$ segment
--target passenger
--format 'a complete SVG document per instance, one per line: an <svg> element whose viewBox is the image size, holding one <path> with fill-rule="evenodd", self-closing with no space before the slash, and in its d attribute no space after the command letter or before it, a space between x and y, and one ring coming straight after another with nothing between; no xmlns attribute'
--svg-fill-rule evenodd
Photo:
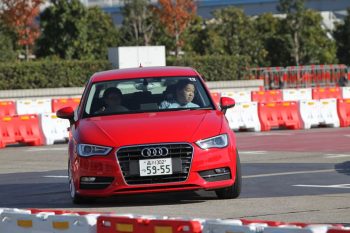
<svg viewBox="0 0 350 233"><path fill-rule="evenodd" d="M110 87L105 90L103 94L103 104L101 108L97 111L95 112L96 114L105 113L125 112L129 111L128 110L127 108L122 105L121 106L122 98L122 93L119 88L114 87Z"/></svg>
<svg viewBox="0 0 350 233"><path fill-rule="evenodd" d="M160 109L177 108L193 108L200 107L196 104L192 102L194 98L195 92L195 86L192 81L186 80L180 80L176 85L175 96L176 97L169 100L165 100L160 103Z"/></svg>

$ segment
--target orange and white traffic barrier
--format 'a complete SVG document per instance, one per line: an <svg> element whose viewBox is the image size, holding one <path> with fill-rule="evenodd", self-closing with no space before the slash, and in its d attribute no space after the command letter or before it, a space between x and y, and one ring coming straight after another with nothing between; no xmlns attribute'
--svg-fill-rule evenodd
<svg viewBox="0 0 350 233"><path fill-rule="evenodd" d="M153 233L202 233L202 225L200 221L194 220L170 219L159 219L137 218L132 218L116 216L99 216L97 223L97 233Z"/></svg>
<svg viewBox="0 0 350 233"><path fill-rule="evenodd" d="M337 102L337 108L340 124L341 127L346 127L350 126L350 98L346 99L338 99Z"/></svg>
<svg viewBox="0 0 350 233"><path fill-rule="evenodd" d="M284 89L282 90L283 96L283 100L286 101L292 101L307 100L311 100L312 98L312 89L310 88L301 88L297 89Z"/></svg>
<svg viewBox="0 0 350 233"><path fill-rule="evenodd" d="M23 143L32 146L38 146L44 144L44 138L39 122L38 116L33 114L26 115L7 116L0 118L0 148L4 147L10 144Z"/></svg>
<svg viewBox="0 0 350 233"><path fill-rule="evenodd" d="M251 102L251 91L246 91L243 90L239 91L226 91L221 93L221 96L224 97L229 97L234 99L236 103L240 103Z"/></svg>
<svg viewBox="0 0 350 233"><path fill-rule="evenodd" d="M17 114L21 115L26 114L33 114L50 113L52 109L51 106L51 99L47 98L43 99L21 99L16 101L16 106Z"/></svg>
<svg viewBox="0 0 350 233"><path fill-rule="evenodd" d="M342 95L342 89L339 87L326 87L324 88L313 88L312 91L312 99L318 100L319 99L339 98L343 98Z"/></svg>
<svg viewBox="0 0 350 233"><path fill-rule="evenodd" d="M0 101L0 117L5 116L11 116L16 114L16 106L15 101L11 101L9 100L7 101Z"/></svg>
<svg viewBox="0 0 350 233"><path fill-rule="evenodd" d="M55 143L56 142L62 142L67 141L69 136L68 129L70 125L69 121L64 119L58 118L57 117L55 113L43 113L45 114L40 114L40 120L41 126L45 139L45 144L47 145L51 145Z"/></svg>
<svg viewBox="0 0 350 233"><path fill-rule="evenodd" d="M299 104L300 108L300 113L304 124L304 128L309 129L312 127L317 127L321 125L331 127L339 127L340 123L337 111L337 99L322 99L320 100L310 100L306 101L302 100Z"/></svg>
<svg viewBox="0 0 350 233"><path fill-rule="evenodd" d="M77 108L80 102L80 98L76 97L78 98L53 98L51 104L52 108L52 112L54 113L58 111L60 109L64 107L68 107L68 106L73 108L73 109Z"/></svg>
<svg viewBox="0 0 350 233"><path fill-rule="evenodd" d="M268 90L264 91L252 91L251 94L251 101L253 101L261 103L276 102L283 101L282 91L278 90Z"/></svg>
<svg viewBox="0 0 350 233"><path fill-rule="evenodd" d="M343 87L342 90L342 97L345 99L350 99L350 87Z"/></svg>
<svg viewBox="0 0 350 233"><path fill-rule="evenodd" d="M35 214L32 214L31 211L27 212L18 212L4 210L0 215L0 231L5 233L9 232L16 233L30 233L34 232L47 233L97 233L96 224L99 214L93 214L81 215L73 213L58 215L54 212L39 212Z"/></svg>
<svg viewBox="0 0 350 233"><path fill-rule="evenodd" d="M285 101L283 102L259 103L258 106L258 113L261 126L261 130L264 131L271 130L271 128L279 128L281 127L289 129L301 129L302 125L302 121L299 112L298 102L294 101Z"/></svg>
<svg viewBox="0 0 350 233"><path fill-rule="evenodd" d="M228 109L226 113L226 117L229 123L230 128L236 131L243 130L261 131L261 127L258 115L258 106L257 102L246 102L244 103L236 103L235 107L233 108Z"/></svg>

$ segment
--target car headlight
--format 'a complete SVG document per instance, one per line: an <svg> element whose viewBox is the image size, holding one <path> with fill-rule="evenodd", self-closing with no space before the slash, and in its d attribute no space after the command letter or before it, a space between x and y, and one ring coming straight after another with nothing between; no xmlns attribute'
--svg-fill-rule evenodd
<svg viewBox="0 0 350 233"><path fill-rule="evenodd" d="M223 148L227 146L228 144L228 138L227 134L222 134L214 137L201 140L197 141L196 143L199 147L203 149L218 148Z"/></svg>
<svg viewBox="0 0 350 233"><path fill-rule="evenodd" d="M95 145L85 144L78 144L77 148L78 150L78 154L81 156L86 157L96 155L106 155L110 152L112 148L110 147L99 146Z"/></svg>

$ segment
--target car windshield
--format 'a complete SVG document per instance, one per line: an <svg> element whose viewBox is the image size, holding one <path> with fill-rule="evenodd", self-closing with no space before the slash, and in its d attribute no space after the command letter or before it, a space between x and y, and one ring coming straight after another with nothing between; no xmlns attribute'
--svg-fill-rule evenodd
<svg viewBox="0 0 350 233"><path fill-rule="evenodd" d="M147 112L172 111L185 110L214 109L213 104L208 96L208 94L198 77L163 77L159 78L147 78L129 79L108 81L95 83L91 86L85 106L84 111L84 117L119 114Z"/></svg>

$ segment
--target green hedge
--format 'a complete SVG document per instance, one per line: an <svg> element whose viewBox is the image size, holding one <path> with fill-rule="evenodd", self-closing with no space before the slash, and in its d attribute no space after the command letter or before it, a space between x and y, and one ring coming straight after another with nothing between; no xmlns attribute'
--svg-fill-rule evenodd
<svg viewBox="0 0 350 233"><path fill-rule="evenodd" d="M0 63L0 90L19 89L53 88L62 87L79 87L83 86L93 73L104 70L112 69L109 61L50 61L46 60L44 61L9 63Z"/></svg>
<svg viewBox="0 0 350 233"><path fill-rule="evenodd" d="M199 57L185 57L178 59L172 58L167 60L167 65L172 66L172 65L179 66L189 66L194 68L204 77L206 81L213 81L234 80L243 79L243 74L242 72L243 68L248 66L248 60L250 59L240 56L241 57L233 56L201 56Z"/></svg>
<svg viewBox="0 0 350 233"><path fill-rule="evenodd" d="M92 74L99 71L113 69L107 60L97 61L55 61L45 60L44 61L5 63L0 63L0 90L19 89L53 88L62 87L79 87L83 86ZM178 59L172 58L167 59L167 66L189 66L194 68L200 72L207 81L231 80L241 79L241 69L248 63L246 58L229 56L206 56L204 57L183 57Z"/></svg>

